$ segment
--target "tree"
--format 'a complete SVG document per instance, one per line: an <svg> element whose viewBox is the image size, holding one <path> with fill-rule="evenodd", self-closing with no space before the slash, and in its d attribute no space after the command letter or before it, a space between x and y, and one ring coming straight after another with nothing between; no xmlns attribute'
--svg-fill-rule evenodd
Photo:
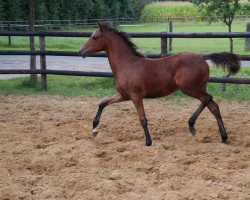
<svg viewBox="0 0 250 200"><path fill-rule="evenodd" d="M107 5L110 9L110 17L108 18L119 18L120 10L121 3L119 1L111 0L107 0L106 3Z"/></svg>
<svg viewBox="0 0 250 200"><path fill-rule="evenodd" d="M5 18L5 20L9 21L20 20L20 16L22 11L20 9L21 0L16 0L12 1L10 0L6 0L8 1L3 1L2 4L2 8L4 12Z"/></svg>
<svg viewBox="0 0 250 200"><path fill-rule="evenodd" d="M77 10L75 14L75 19L79 20L86 19L90 19L91 17L92 11L93 13L94 3L93 4L92 0L85 1L81 0L76 0L78 1L74 1L74 7L78 9Z"/></svg>
<svg viewBox="0 0 250 200"><path fill-rule="evenodd" d="M2 0L0 0L0 20L4 20L5 18L4 5L4 1Z"/></svg>
<svg viewBox="0 0 250 200"><path fill-rule="evenodd" d="M221 21L228 26L228 31L231 32L232 30L232 25L235 15L235 14L240 8L239 0L191 0L191 2L195 4L201 12L204 19L207 19L210 23L214 21ZM230 52L233 52L233 40L234 39L230 38Z"/></svg>
<svg viewBox="0 0 250 200"><path fill-rule="evenodd" d="M109 18L110 14L110 9L107 5L106 3L105 5L105 0L93 0L94 6L94 7L91 14L92 15L91 18L93 19L108 18Z"/></svg>

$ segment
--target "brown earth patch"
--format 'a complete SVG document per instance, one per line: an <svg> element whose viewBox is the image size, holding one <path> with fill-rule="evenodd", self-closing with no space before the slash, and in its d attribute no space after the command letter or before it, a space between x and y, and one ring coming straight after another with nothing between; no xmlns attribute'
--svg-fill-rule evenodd
<svg viewBox="0 0 250 200"><path fill-rule="evenodd" d="M144 135L135 110L131 102L108 106L104 112L100 124L98 137L92 139L92 120L97 110L99 99L87 97L36 96L6 95L0 95L0 199L94 199L138 199L201 200L218 199L245 200L250 199L250 106L249 102L223 101L218 102L229 137L229 145L220 144L220 137L216 121L206 108L196 123L197 133L194 138L188 131L187 120L200 104L195 100L187 100L179 102L159 100L145 100L145 106L153 143L152 147L145 147Z"/></svg>

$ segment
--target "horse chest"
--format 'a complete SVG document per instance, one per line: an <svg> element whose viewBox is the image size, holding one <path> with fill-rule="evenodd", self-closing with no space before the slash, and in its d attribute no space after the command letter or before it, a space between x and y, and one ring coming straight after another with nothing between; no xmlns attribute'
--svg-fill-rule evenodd
<svg viewBox="0 0 250 200"><path fill-rule="evenodd" d="M127 98L129 98L130 97L128 87L127 88L125 83L118 82L120 81L115 81L115 85L118 92L123 96Z"/></svg>

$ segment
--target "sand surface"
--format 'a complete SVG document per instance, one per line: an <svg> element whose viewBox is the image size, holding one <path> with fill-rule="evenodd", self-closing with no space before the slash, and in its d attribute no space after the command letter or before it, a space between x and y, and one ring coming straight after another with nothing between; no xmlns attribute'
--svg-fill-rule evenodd
<svg viewBox="0 0 250 200"><path fill-rule="evenodd" d="M35 96L7 95L0 95L0 200L19 199L25 200L56 199L73 199L94 200L105 199L110 200L119 199L194 200L226 199L235 200L250 200L250 103L222 100L218 101L229 137L229 144L225 145L221 143L218 127L214 118L206 108L196 123L197 133L194 138L189 132L187 123L188 119L198 106L199 102L195 100L188 100L177 102L160 99L144 101L153 143L151 147L144 147L145 140L144 134L140 126L136 112L131 102L122 103L107 107L102 116L97 138L92 139L92 120L97 110L100 99L89 97Z"/></svg>

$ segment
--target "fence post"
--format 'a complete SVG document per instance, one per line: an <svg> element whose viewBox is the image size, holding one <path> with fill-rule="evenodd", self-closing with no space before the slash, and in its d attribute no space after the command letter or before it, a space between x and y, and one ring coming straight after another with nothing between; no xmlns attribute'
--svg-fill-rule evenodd
<svg viewBox="0 0 250 200"><path fill-rule="evenodd" d="M3 23L4 22L0 21L1 31L3 31Z"/></svg>
<svg viewBox="0 0 250 200"><path fill-rule="evenodd" d="M41 52L40 59L40 67L42 71L45 70L46 70L46 57L44 53L45 51L45 36L39 36L40 48L40 54ZM47 75L44 73L42 73L41 76L41 86L43 91L45 92L47 89Z"/></svg>
<svg viewBox="0 0 250 200"><path fill-rule="evenodd" d="M8 36L8 45L11 46L11 36ZM8 31L11 31L11 27L9 22L8 25Z"/></svg>
<svg viewBox="0 0 250 200"><path fill-rule="evenodd" d="M88 20L84 19L84 28L88 27L87 26L87 21Z"/></svg>
<svg viewBox="0 0 250 200"><path fill-rule="evenodd" d="M25 23L26 27L26 31L29 31L28 19L27 21L26 19Z"/></svg>
<svg viewBox="0 0 250 200"><path fill-rule="evenodd" d="M70 30L71 26L71 20L68 20L68 30Z"/></svg>
<svg viewBox="0 0 250 200"><path fill-rule="evenodd" d="M49 26L48 24L49 28L49 31L51 31L51 23L53 22L49 21L48 20Z"/></svg>
<svg viewBox="0 0 250 200"><path fill-rule="evenodd" d="M169 38L169 51L172 51L173 49L173 38ZM170 21L169 24L169 32L173 32L173 21Z"/></svg>
<svg viewBox="0 0 250 200"><path fill-rule="evenodd" d="M244 50L246 51L250 51L250 38L245 38L245 46ZM247 23L246 32L250 32L250 22Z"/></svg>
<svg viewBox="0 0 250 200"><path fill-rule="evenodd" d="M161 54L163 57L167 55L168 52L167 47L167 37L163 36L164 31L163 33L162 31L161 42Z"/></svg>

